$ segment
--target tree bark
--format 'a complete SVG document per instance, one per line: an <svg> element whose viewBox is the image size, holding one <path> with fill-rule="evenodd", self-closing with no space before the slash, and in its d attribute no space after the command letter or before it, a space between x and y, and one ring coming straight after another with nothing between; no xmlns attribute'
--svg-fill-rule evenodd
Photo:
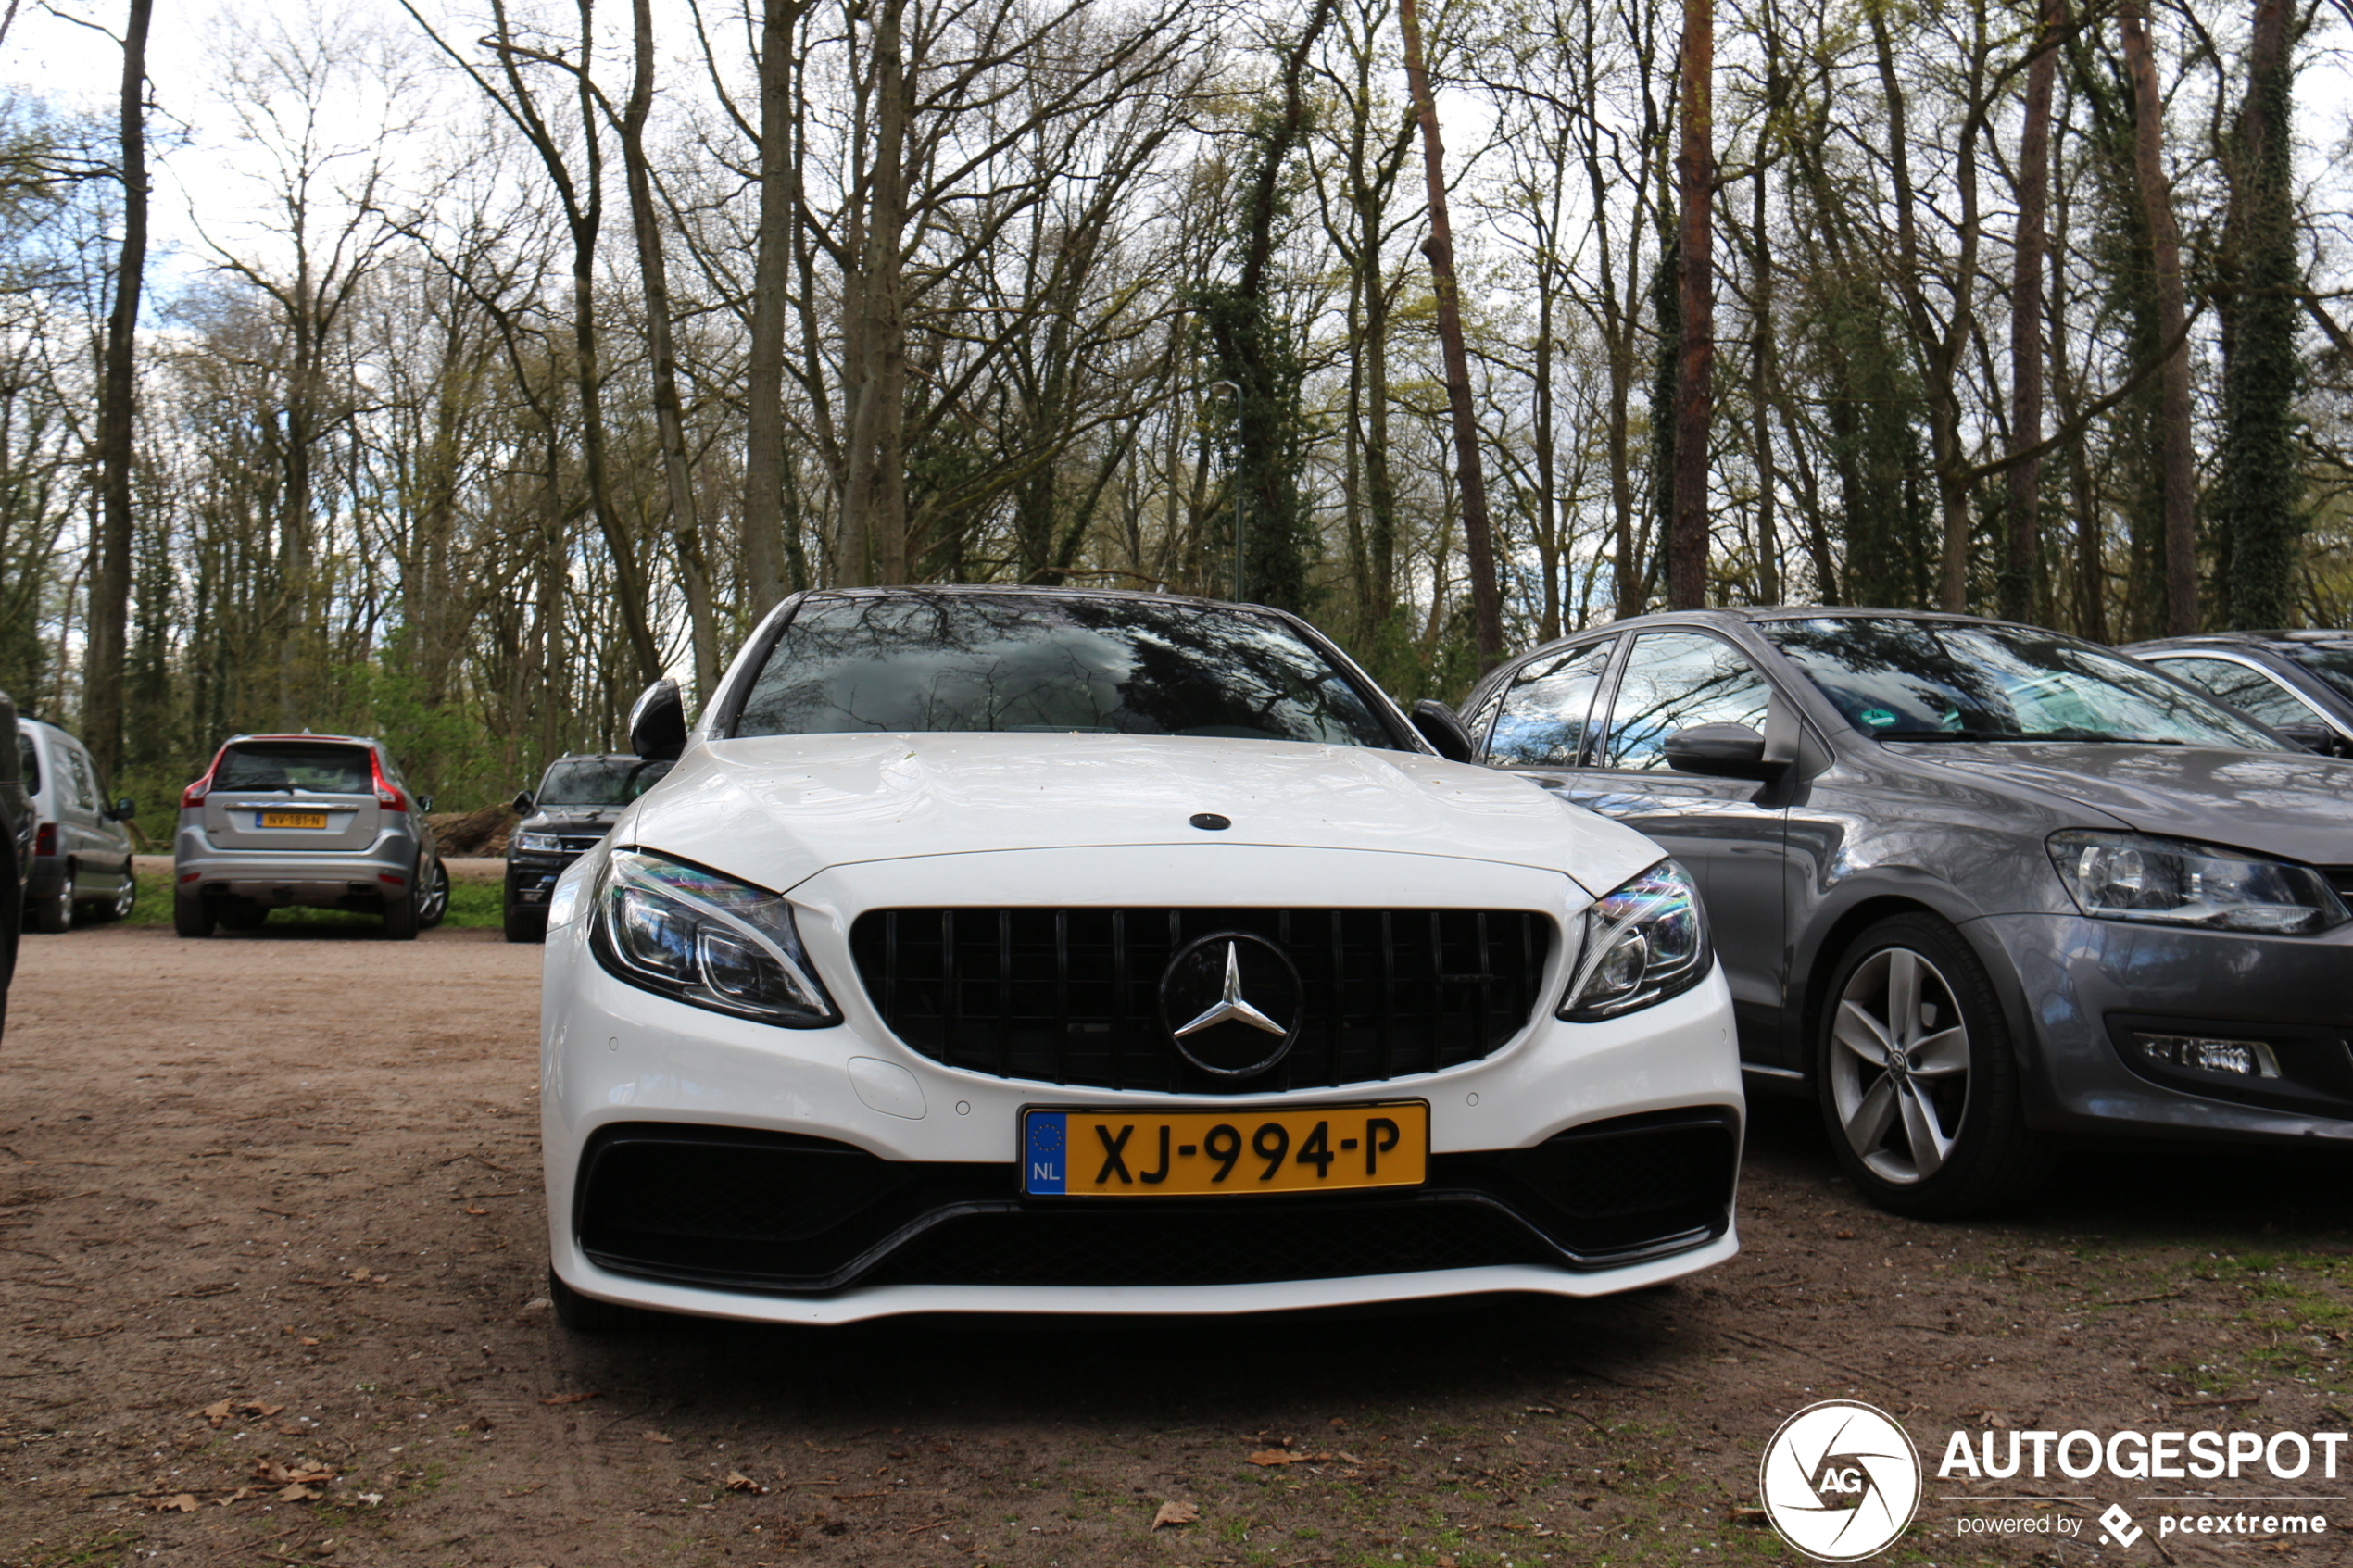
<svg viewBox="0 0 2353 1568"><path fill-rule="evenodd" d="M2017 213L2011 294L2011 450L2014 456L2030 452L2041 443L2045 377L2044 340L2045 228L2050 167L2050 121L2059 30L2064 24L2064 0L2043 0L2034 54L2028 67L2018 164ZM2000 613L2008 620L2031 622L2037 619L2037 584L2040 577L2039 458L2022 457L2007 471L2007 539L2000 598Z"/></svg>
<svg viewBox="0 0 2353 1568"><path fill-rule="evenodd" d="M882 0L874 34L875 157L868 178L870 194L862 246L853 279L859 320L849 368L852 392L835 580L844 585L905 582L908 574L901 443L906 349L901 298L902 239L906 203L904 163L909 119L902 32L904 0Z"/></svg>
<svg viewBox="0 0 2353 1568"><path fill-rule="evenodd" d="M2288 0L2256 0L2232 181L2232 221L2238 265L2225 369L2223 462L2218 512L2228 556L2228 623L2237 630L2291 626L2302 621L2297 581L2304 521L2296 401L2304 375L2297 343L2302 289L2290 132L2293 105Z"/></svg>
<svg viewBox="0 0 2353 1568"><path fill-rule="evenodd" d="M1667 596L1670 608L1701 608L1706 602L1708 541L1708 490L1714 355L1712 227L1715 167L1712 145L1713 0L1683 0L1683 32L1679 67L1680 148L1677 160L1680 224L1678 281L1680 332L1675 413L1675 461L1667 541Z"/></svg>
<svg viewBox="0 0 2353 1568"><path fill-rule="evenodd" d="M761 174L749 351L746 374L748 408L741 541L747 598L751 615L762 615L785 592L780 555L783 528L784 364L787 298L794 258L792 242L799 204L799 160L793 144L793 37L802 11L802 0L764 0L758 73Z"/></svg>
<svg viewBox="0 0 2353 1568"><path fill-rule="evenodd" d="M701 549L678 389L673 321L660 221L643 136L654 93L655 62L651 0L633 0L635 71L621 127L625 178L646 305L652 401L665 480L671 533L675 544L682 591L687 603L697 695L707 701L715 689L719 672L717 639L711 592Z"/></svg>
<svg viewBox="0 0 2353 1568"><path fill-rule="evenodd" d="M2160 372L2158 416L2159 472L2162 490L2166 632L2170 636L2195 633L2199 624L2196 593L2192 412L2184 288L2180 259L2180 238L2163 153L2162 103L2146 21L2145 0L2119 0L2119 33L2133 94L2135 175L2151 243L2159 343L2171 346Z"/></svg>
<svg viewBox="0 0 2353 1568"><path fill-rule="evenodd" d="M1423 251L1430 260L1456 456L1466 548L1471 583L1475 644L1486 666L1502 659L1503 650L1500 588L1469 377L1451 234L1441 132L1425 66L1416 0L1400 0L1400 18L1409 89L1422 130L1430 232Z"/></svg>
<svg viewBox="0 0 2353 1568"><path fill-rule="evenodd" d="M131 582L132 483L135 426L135 343L147 237L148 185L145 166L144 103L145 58L153 0L131 0L122 49L120 108L120 179L123 194L123 233L106 339L98 441L100 517L88 602L82 734L103 780L115 781L121 759L124 656Z"/></svg>

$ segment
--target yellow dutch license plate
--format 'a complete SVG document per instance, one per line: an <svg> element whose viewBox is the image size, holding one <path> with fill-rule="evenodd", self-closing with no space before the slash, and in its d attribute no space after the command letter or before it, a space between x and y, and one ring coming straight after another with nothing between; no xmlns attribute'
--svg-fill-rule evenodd
<svg viewBox="0 0 2353 1568"><path fill-rule="evenodd" d="M1031 1109L1023 1113L1023 1191L1031 1196L1131 1198L1336 1191L1416 1185L1426 1181L1429 1141L1428 1103L1409 1100L1281 1110L1240 1106L1217 1110L1155 1113L1129 1110Z"/></svg>
<svg viewBox="0 0 2353 1568"><path fill-rule="evenodd" d="M328 824L327 813L321 812L293 811L264 811L259 813L261 829L325 829Z"/></svg>

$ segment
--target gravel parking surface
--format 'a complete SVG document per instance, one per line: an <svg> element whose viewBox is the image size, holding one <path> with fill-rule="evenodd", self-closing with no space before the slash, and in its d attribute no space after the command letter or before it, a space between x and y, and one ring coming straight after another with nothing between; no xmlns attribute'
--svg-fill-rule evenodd
<svg viewBox="0 0 2353 1568"><path fill-rule="evenodd" d="M1953 1428L2347 1428L2347 1330L2353 1325L2353 1194L2346 1160L2221 1149L2079 1157L2038 1212L2001 1225L1934 1226L1888 1219L1853 1198L1803 1108L1759 1106L1734 1263L1666 1290L1580 1305L1522 1300L1386 1316L1220 1323L891 1323L815 1334L698 1323L584 1341L565 1335L546 1309L535 1095L537 949L457 929L391 944L364 924L272 924L197 943L150 926L27 938L0 1057L9 1090L0 1121L0 1561L12 1564L1102 1563L1455 1564L1796 1560L1755 1518L1757 1456L1780 1420L1818 1398L1856 1397L1896 1414L1934 1463ZM2222 1488L2326 1496L2330 1530L2308 1540L2180 1538L2103 1549L2089 1518L2133 1488L2052 1480L2053 1506L1971 1501L2017 1486L1937 1481L1894 1562L2338 1562L2353 1534L2347 1480ZM2078 1537L1960 1537L1957 1519L2003 1513L2084 1520ZM1169 1502L1198 1517L1151 1528Z"/></svg>

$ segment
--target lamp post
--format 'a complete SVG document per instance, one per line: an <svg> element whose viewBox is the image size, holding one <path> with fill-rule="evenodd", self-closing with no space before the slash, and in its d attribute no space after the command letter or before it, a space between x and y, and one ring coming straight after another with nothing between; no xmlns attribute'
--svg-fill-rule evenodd
<svg viewBox="0 0 2353 1568"><path fill-rule="evenodd" d="M1242 387L1232 380L1219 379L1205 383L1207 386L1227 388L1232 393L1237 448L1231 473L1234 494L1233 550L1233 599L1239 603L1242 598L1243 576L1242 538L1242 488L1240 457L1242 442L1241 420L1242 408Z"/></svg>

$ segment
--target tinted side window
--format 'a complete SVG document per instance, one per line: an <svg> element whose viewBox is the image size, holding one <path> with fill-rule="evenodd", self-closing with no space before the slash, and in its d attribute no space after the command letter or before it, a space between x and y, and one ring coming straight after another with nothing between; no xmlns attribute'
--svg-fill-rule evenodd
<svg viewBox="0 0 2353 1568"><path fill-rule="evenodd" d="M1617 639L1611 638L1553 658L1530 662L1514 676L1504 696L1485 759L1492 765L1576 767L1587 733L1593 699Z"/></svg>
<svg viewBox="0 0 2353 1568"><path fill-rule="evenodd" d="M20 781L28 795L39 794L42 783L39 755L31 736L20 732L17 737Z"/></svg>
<svg viewBox="0 0 2353 1568"><path fill-rule="evenodd" d="M1764 733L1771 687L1739 651L1718 638L1701 633L1645 633L1636 640L1613 697L1605 739L1607 768L1643 771L1667 769L1664 742L1676 732L1705 724L1741 724Z"/></svg>
<svg viewBox="0 0 2353 1568"><path fill-rule="evenodd" d="M2321 717L2310 707L2263 672L2230 660L2211 659L2171 659L2158 661L2158 669L2209 693L2263 722L2273 725L2309 725Z"/></svg>

